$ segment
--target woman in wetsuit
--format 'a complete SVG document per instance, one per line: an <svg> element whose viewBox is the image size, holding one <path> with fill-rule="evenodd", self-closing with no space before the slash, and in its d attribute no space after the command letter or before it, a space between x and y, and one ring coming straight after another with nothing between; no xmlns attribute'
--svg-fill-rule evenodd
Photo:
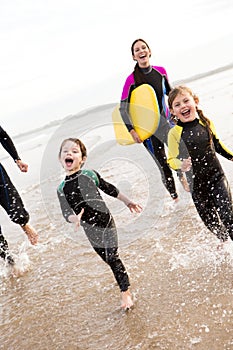
<svg viewBox="0 0 233 350"><path fill-rule="evenodd" d="M33 244L37 243L38 236L32 226L28 224L29 219L29 215L25 208L22 200L17 190L16 189L2 164L0 164L0 204L5 210L13 222L20 225L20 226L27 235L29 240ZM0 142L4 148L9 154L13 159L19 168L23 172L27 172L29 166L22 161L19 156L12 140L10 137L2 127L0 127ZM0 257L6 260L9 264L14 264L14 261L12 257L9 253L8 243L7 242L3 235L0 226Z"/></svg>
<svg viewBox="0 0 233 350"><path fill-rule="evenodd" d="M217 236L220 240L225 241L230 237L233 241L233 204L230 189L225 174L217 157L216 152L233 162L233 152L227 149L219 139L217 135L213 124L203 113L198 106L199 100L190 89L184 86L178 86L172 90L169 94L168 102L170 111L177 120L177 125L170 130L168 137L168 163L174 169L180 169L185 172L190 185L193 201L200 216L207 228Z"/></svg>
<svg viewBox="0 0 233 350"><path fill-rule="evenodd" d="M111 268L122 293L122 308L127 309L133 305L129 289L129 280L128 275L118 253L118 245L117 232L113 218L100 193L99 189L107 194L124 202L131 212L141 212L141 206L134 203L124 195L113 185L105 181L96 171L88 170L80 170L86 159L87 154L85 145L78 139L70 138L63 141L60 149L59 156L60 161L66 173L65 179L60 185L57 192L63 216L67 221L75 224L78 229L81 224L93 248L96 252Z"/></svg>
<svg viewBox="0 0 233 350"><path fill-rule="evenodd" d="M167 162L164 144L167 144L167 136L171 126L169 123L169 113L165 103L165 95L167 95L171 89L168 79L166 71L163 67L155 66L150 65L149 60L151 56L151 51L147 43L142 39L138 39L133 42L131 49L133 59L137 62L134 69L134 72L128 76L125 82L121 98L120 112L123 120L128 130L136 143L141 143L142 141L137 133L134 129L130 118L129 109L130 99L132 91L137 87L143 84L148 84L152 86L157 97L160 112L161 116L158 130L149 138L142 142L155 161L159 168L163 182L170 195L176 201L178 197L172 172ZM181 182L185 189L185 190L189 191L188 185L186 180L181 171L178 171L178 175Z"/></svg>

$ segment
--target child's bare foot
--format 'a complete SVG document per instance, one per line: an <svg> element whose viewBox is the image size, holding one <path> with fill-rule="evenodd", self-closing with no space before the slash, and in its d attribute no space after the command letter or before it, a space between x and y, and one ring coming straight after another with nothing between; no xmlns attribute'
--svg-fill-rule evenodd
<svg viewBox="0 0 233 350"><path fill-rule="evenodd" d="M185 175L183 174L179 176L179 179L185 191L190 192L190 188L187 180Z"/></svg>
<svg viewBox="0 0 233 350"><path fill-rule="evenodd" d="M24 231L28 237L29 240L32 245L33 245L37 244L38 240L38 235L35 230L31 225L27 224L23 226L21 226Z"/></svg>
<svg viewBox="0 0 233 350"><path fill-rule="evenodd" d="M130 309L133 305L133 303L130 291L128 290L123 292L122 293L122 303L121 307L125 310L126 310Z"/></svg>

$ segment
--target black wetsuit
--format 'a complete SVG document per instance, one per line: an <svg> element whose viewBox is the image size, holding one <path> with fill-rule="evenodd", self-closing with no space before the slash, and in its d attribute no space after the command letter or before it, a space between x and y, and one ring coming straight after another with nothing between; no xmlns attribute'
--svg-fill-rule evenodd
<svg viewBox="0 0 233 350"><path fill-rule="evenodd" d="M233 207L230 189L225 175L218 158L216 152L229 160L233 160L233 153L228 150L219 139L216 134L212 121L210 125L211 131L211 138L206 127L197 119L193 120L195 121L183 123L180 120L175 127L169 132L169 151L168 160L170 165L175 169L181 165L182 159L186 159L190 155L192 162L192 170L186 173L190 185L193 201L201 218L210 231L217 235L219 239L226 240L229 235L233 241Z"/></svg>
<svg viewBox="0 0 233 350"><path fill-rule="evenodd" d="M156 163L160 171L163 183L173 199L178 198L176 191L175 184L172 172L167 162L164 144L167 144L167 136L171 126L170 126L167 118L168 110L165 103L165 94L168 95L171 89L168 80L166 71L163 67L151 66L145 69L140 69L143 74L144 78L142 82L138 84L135 81L134 73L131 74L126 80L122 93L120 110L122 118L129 132L133 127L130 119L129 108L130 99L132 91L138 86L144 83L148 84L153 87L154 91L155 91L161 115L159 126L155 134L143 142L144 145ZM177 175L181 175L180 171Z"/></svg>
<svg viewBox="0 0 233 350"><path fill-rule="evenodd" d="M9 216L12 221L18 224L23 226L27 223L29 219L29 215L25 208L21 198L18 192L13 184L10 179L4 167L0 163L0 204L5 210ZM0 126L0 141L2 145L9 154L15 161L20 159L20 158L14 145L12 140L8 134ZM8 249L8 245L2 233L0 227L0 257L5 259Z"/></svg>
<svg viewBox="0 0 233 350"><path fill-rule="evenodd" d="M58 188L57 192L62 212L65 219L69 222L68 218L70 215L79 214L82 208L84 208L84 212L82 216L81 224L85 231L86 235L92 246L97 253L110 267L121 290L122 291L126 291L129 286L129 279L124 266L118 255L118 241L117 232L113 218L103 199L100 194L99 189L111 196L117 197L119 192L115 186L105 181L97 172L89 170L81 170L71 175L66 177L63 183Z"/></svg>

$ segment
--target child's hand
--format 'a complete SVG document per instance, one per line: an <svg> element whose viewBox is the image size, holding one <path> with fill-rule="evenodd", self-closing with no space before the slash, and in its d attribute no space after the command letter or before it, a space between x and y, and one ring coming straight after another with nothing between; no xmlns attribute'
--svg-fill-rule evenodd
<svg viewBox="0 0 233 350"><path fill-rule="evenodd" d="M123 194L124 193L119 192L117 198L123 202L130 210L133 214L134 212L136 213L140 213L142 211L142 207L140 205L136 204L129 199L128 197Z"/></svg>
<svg viewBox="0 0 233 350"><path fill-rule="evenodd" d="M76 215L75 227L77 230L80 226L81 219L84 212L84 210L83 208L78 215Z"/></svg>
<svg viewBox="0 0 233 350"><path fill-rule="evenodd" d="M181 171L186 172L190 170L192 166L191 157L187 158L189 159L184 159L182 163L181 170Z"/></svg>
<svg viewBox="0 0 233 350"><path fill-rule="evenodd" d="M81 224L81 219L84 212L84 209L82 209L79 214L75 215L70 215L68 219L69 221L70 222L75 224L75 228L77 231L80 226Z"/></svg>
<svg viewBox="0 0 233 350"><path fill-rule="evenodd" d="M134 202L131 202L127 205L131 212L133 213L136 212L134 213L139 213L143 210L142 209L141 205L133 203Z"/></svg>

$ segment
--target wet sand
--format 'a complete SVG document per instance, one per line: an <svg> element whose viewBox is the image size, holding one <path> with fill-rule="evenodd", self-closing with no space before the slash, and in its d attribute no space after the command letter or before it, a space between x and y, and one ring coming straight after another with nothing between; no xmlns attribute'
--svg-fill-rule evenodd
<svg viewBox="0 0 233 350"><path fill-rule="evenodd" d="M162 184L158 169L140 144L126 147L116 145L111 124L111 112L114 105L107 105L67 118L64 122L23 139L17 138L16 142L24 160L30 164L30 173L20 174L10 158L1 160L19 189L31 216L31 222L39 232L40 240L37 247L30 246L20 229L8 219L1 209L1 223L11 249L20 264L29 267L29 271L19 278L10 278L4 264L0 265L1 290L0 305L0 349L23 350L98 350L102 349L137 350L166 349L233 350L233 301L232 297L233 243L222 250L217 249L218 241L203 225L196 213L189 195L177 184L180 200L176 205L172 203ZM110 270L93 251L81 228L77 233L62 217L56 195L56 188L64 175L57 160L58 149L62 139L69 136L77 136L82 138L88 146L88 166L99 171L105 179L115 184L136 201L143 205L144 211L140 216L132 215L119 201L104 196L118 226L120 255L129 273L135 307L126 313L120 309L120 293ZM186 83L198 94L204 111L214 122L221 138L232 150L233 124L232 117L233 69ZM232 189L233 187L232 163L220 157Z"/></svg>

